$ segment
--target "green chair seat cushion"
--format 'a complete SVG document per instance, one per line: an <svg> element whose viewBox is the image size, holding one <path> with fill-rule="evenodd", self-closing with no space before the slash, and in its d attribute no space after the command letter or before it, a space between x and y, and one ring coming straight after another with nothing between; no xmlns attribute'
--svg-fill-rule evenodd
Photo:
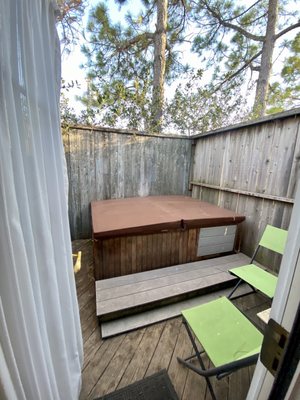
<svg viewBox="0 0 300 400"><path fill-rule="evenodd" d="M261 333L256 328L226 297L222 297L216 300L182 311L183 316L199 341L210 359L216 367L259 353L263 337Z"/></svg>
<svg viewBox="0 0 300 400"><path fill-rule="evenodd" d="M253 264L248 264L250 265L246 265L239 267L233 268L229 270L230 273L235 275L255 288L270 298L274 297L275 290L278 278L270 273L257 266Z"/></svg>

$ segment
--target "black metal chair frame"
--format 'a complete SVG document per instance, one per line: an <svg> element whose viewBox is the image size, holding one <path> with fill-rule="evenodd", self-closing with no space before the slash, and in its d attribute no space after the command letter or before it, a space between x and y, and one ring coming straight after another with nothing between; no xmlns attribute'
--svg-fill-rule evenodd
<svg viewBox="0 0 300 400"><path fill-rule="evenodd" d="M236 299L243 296L258 292L258 290L251 285L240 278L230 293L227 297L229 299ZM232 298L232 296L234 293L242 283L246 283L252 290L252 292L249 292L245 294ZM261 246L258 244L250 261L250 264L252 264L257 254L259 249Z"/></svg>

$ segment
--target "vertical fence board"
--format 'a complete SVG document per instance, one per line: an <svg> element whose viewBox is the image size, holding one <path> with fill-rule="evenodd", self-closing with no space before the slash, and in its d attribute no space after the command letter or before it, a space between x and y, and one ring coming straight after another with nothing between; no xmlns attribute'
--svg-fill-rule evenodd
<svg viewBox="0 0 300 400"><path fill-rule="evenodd" d="M199 137L196 144L192 181L217 187L287 198L294 198L297 184L300 177L300 137L299 118L291 117L283 119L275 119L257 125L240 127L240 129L221 131L217 134ZM247 220L241 225L241 250L247 254L251 255L266 225L270 224L287 229L291 214L292 204L235 193L217 189L198 186L193 186L192 196L232 210L245 215ZM274 256L269 252L261 252L260 261L265 264L270 263L276 272L279 268L279 258Z"/></svg>
<svg viewBox="0 0 300 400"><path fill-rule="evenodd" d="M295 116L276 119L250 126L245 125L239 128L197 138L194 153L194 159L191 160L193 141L187 138L168 138L92 129L88 130L80 128L65 130L63 136L69 182L69 206L70 224L72 239L91 237L90 204L91 200L153 195L188 194L189 180L218 187L252 192L264 195L293 198L300 178L300 130L299 115ZM192 186L192 196L246 215L246 220L240 228L241 240L241 251L251 254L267 222L279 227L288 228L292 209L292 204L233 193L206 187ZM147 247L152 243L145 239L128 244L121 241L116 260L119 269L123 270L122 257L123 248L128 245L136 249L145 246L145 253L138 259L133 260L133 269L138 271L141 265L148 265ZM166 244L156 256L163 264L167 263L167 247L173 246L174 235L170 243ZM183 251L173 249L171 256L173 262L183 262L186 257ZM261 262L270 261L276 271L280 262L264 253L261 256ZM196 239L187 237L187 246Z"/></svg>
<svg viewBox="0 0 300 400"><path fill-rule="evenodd" d="M89 130L77 128L64 131L63 138L67 163L69 183L69 209L71 233L73 239L87 238L91 236L91 228L90 205L91 201L115 198L156 195L187 195L191 156L192 141L187 138L176 138L149 136L138 134L122 133L93 129Z"/></svg>

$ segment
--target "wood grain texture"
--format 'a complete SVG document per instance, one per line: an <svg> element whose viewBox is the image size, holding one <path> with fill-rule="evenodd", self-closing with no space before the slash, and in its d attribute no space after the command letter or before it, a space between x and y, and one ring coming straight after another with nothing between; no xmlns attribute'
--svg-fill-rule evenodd
<svg viewBox="0 0 300 400"><path fill-rule="evenodd" d="M154 355L151 360L146 373L146 376L149 376L163 369L168 369L170 364L170 363L181 325L181 321L177 319L171 319L166 322L161 336Z"/></svg>
<svg viewBox="0 0 300 400"><path fill-rule="evenodd" d="M89 396L89 398L93 399L100 394L101 396L116 390L121 380L123 375L135 353L137 345L139 344L144 334L143 330L136 330L126 335L117 353L114 354L109 363L105 369L102 375L102 380L97 382Z"/></svg>
<svg viewBox="0 0 300 400"><path fill-rule="evenodd" d="M227 273L219 272L212 275L198 278L191 281L186 281L167 286L160 288L156 288L143 292L134 293L117 298L102 301L97 298L96 313L102 321L111 319L130 314L151 308L156 306L165 304L171 301L176 301L187 296L196 295L207 292L209 290L216 290L225 286L229 287L231 282L236 279Z"/></svg>
<svg viewBox="0 0 300 400"><path fill-rule="evenodd" d="M228 295L229 289L228 288L216 291L211 293L205 294L185 300L182 300L178 302L164 306L160 306L151 310L136 314L130 315L126 317L122 317L116 320L101 323L101 337L104 338L110 337L115 335L143 327L172 318L180 316L182 310L197 306L204 303L211 301L220 297ZM240 285L236 293L237 296L248 294L253 290L246 285Z"/></svg>
<svg viewBox="0 0 300 400"><path fill-rule="evenodd" d="M145 310L171 303L204 293L212 292L214 290L232 286L235 281L234 277L227 272L230 268L248 263L249 259L243 255L232 255L222 260L222 257L205 261L176 266L169 268L166 274L164 268L156 270L156 274L152 274L145 272L128 276L112 279L96 282L96 311L97 315L101 321L106 321L132 314ZM114 284L113 281L120 282Z"/></svg>
<svg viewBox="0 0 300 400"><path fill-rule="evenodd" d="M147 328L144 332L143 338L140 342L136 347L136 351L129 364L123 376L119 387L123 387L129 384L138 380L143 379L147 371L150 362L155 352L159 342L163 330L166 323L165 322L161 322Z"/></svg>
<svg viewBox="0 0 300 400"><path fill-rule="evenodd" d="M300 175L300 117L293 117L280 120L272 120L264 123L219 133L215 135L198 138L196 145L192 181L202 183L211 187L203 187L193 186L192 196L200 199L231 210L246 216L246 220L239 226L241 241L241 251L251 256L265 228L267 223L284 229L288 229L293 204L275 200L277 199L294 198ZM280 257L274 255L269 251L262 251L258 256L258 261L277 272L280 264ZM240 191L260 194L262 198L256 197L239 193ZM234 192L219 191L217 187L225 188ZM271 198L263 198L265 194Z"/></svg>
<svg viewBox="0 0 300 400"><path fill-rule="evenodd" d="M64 131L63 140L65 150L69 183L69 208L71 235L73 239L87 238L91 236L90 204L92 200L112 199L116 198L157 195L188 195L188 183L191 158L192 141L187 138L172 138L126 134L118 131L90 130L77 128Z"/></svg>
<svg viewBox="0 0 300 400"><path fill-rule="evenodd" d="M106 279L118 276L131 274L174 265L200 260L209 255L210 257L219 254L232 252L235 239L235 235L227 235L220 238L200 237L199 248L198 247L199 228L191 229L141 235L137 236L129 236L119 237L94 241L95 269L95 280ZM199 232L206 232L208 228L202 228ZM229 245L225 241L230 241Z"/></svg>
<svg viewBox="0 0 300 400"><path fill-rule="evenodd" d="M141 274L137 274L133 276L129 275L122 276L105 280L100 280L96 281L96 290L102 291L106 289L118 287L134 283L142 282L148 280L159 278L166 276L172 276L176 273L181 273L189 269L191 270L196 269L200 269L208 267L214 267L216 264L216 259L208 259L201 261L168 267L162 269L158 269L145 272ZM219 257L218 256L217 263L218 267L221 271L225 271L229 269L231 265L241 263L244 265L249 263L250 258L246 256L242 253Z"/></svg>
<svg viewBox="0 0 300 400"><path fill-rule="evenodd" d="M85 284L90 293L88 296L78 298L81 321L94 320L90 324L85 324L85 334L83 335L84 359L82 374L82 390L79 399L84 400L96 398L108 392L113 391L142 379L147 375L163 366L167 368L170 377L180 400L188 400L195 399L212 400L207 390L205 380L177 362L177 356L186 357L192 353L192 347L184 327L181 322L181 317L165 322L160 322L138 330L103 340L101 339L96 314L92 318L87 311L89 302L85 301L87 297L92 301L95 297L94 285L89 285L94 276L91 263L92 257L92 241L77 241L72 244L75 251L82 251L82 267L80 272L75 276L78 289ZM217 385L217 390L221 398L227 399L244 400L254 371L253 366L239 371L237 377L234 372L229 378L218 382L213 381L213 385ZM266 304L262 302L262 296L251 295L239 300L239 305L255 317L259 308L266 309ZM158 272L154 270L146 273L150 274ZM120 277L121 281L127 277Z"/></svg>

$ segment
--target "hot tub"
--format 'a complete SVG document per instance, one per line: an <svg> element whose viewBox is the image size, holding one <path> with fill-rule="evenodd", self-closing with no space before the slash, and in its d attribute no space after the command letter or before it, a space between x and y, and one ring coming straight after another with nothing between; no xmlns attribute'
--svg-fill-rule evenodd
<svg viewBox="0 0 300 400"><path fill-rule="evenodd" d="M94 245L95 280L103 279L195 261L210 257L233 252L237 235L237 225L245 219L245 217L223 208L185 196L152 196L150 197L95 201L91 203L93 235Z"/></svg>

